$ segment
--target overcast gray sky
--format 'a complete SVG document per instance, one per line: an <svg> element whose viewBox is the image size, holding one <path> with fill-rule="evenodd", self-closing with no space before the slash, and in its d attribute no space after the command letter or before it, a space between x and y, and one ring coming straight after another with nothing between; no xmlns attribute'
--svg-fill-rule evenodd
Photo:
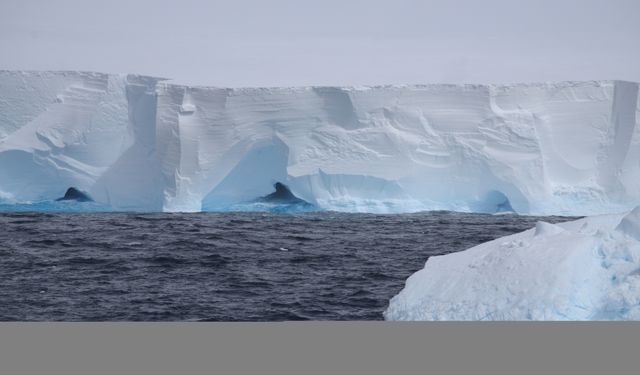
<svg viewBox="0 0 640 375"><path fill-rule="evenodd" d="M462 1L448 0L314 0L226 0L139 0L0 0L0 69L91 70L118 73L138 73L168 77L184 83L223 86L358 85L365 84L458 82L513 82L551 80L622 79L640 81L640 0L542 0L528 1L506 0Z"/></svg>

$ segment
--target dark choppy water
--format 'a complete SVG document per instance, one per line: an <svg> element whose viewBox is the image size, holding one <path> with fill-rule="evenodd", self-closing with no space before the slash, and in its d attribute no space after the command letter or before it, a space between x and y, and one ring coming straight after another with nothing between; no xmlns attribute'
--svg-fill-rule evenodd
<svg viewBox="0 0 640 375"><path fill-rule="evenodd" d="M429 256L459 251L480 243L532 227L538 218L509 215L490 215L438 212L398 215L342 214L337 213L285 214L243 213L151 214L113 213L4 213L0 215L0 320L87 320L96 321L119 320L217 320L221 321L342 320L360 320L381 319L389 299L403 288L405 279L423 266ZM567 218L544 218L553 223Z"/></svg>

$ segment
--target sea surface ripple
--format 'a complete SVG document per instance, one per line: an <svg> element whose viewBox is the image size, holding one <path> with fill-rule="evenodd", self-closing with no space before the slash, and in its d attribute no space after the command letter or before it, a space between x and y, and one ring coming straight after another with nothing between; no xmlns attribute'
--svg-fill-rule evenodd
<svg viewBox="0 0 640 375"><path fill-rule="evenodd" d="M541 218L512 215L467 214L447 212L385 215L336 213L330 212L296 214L259 213L49 213L16 212L0 214L0 321L193 321L379 320L391 297L401 290L407 277L423 267L428 257L459 251L496 238L531 228ZM570 218L546 217L549 222L565 221Z"/></svg>

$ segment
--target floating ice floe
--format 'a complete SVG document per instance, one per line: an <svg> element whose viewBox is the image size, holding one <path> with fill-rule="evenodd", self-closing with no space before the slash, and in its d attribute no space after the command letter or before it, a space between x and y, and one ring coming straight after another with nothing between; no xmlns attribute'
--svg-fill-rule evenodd
<svg viewBox="0 0 640 375"><path fill-rule="evenodd" d="M424 268L409 277L403 290L392 299L384 315L387 320L640 320L640 206L627 213L595 216L560 224L539 223L532 229L485 243L464 251L429 258Z"/></svg>

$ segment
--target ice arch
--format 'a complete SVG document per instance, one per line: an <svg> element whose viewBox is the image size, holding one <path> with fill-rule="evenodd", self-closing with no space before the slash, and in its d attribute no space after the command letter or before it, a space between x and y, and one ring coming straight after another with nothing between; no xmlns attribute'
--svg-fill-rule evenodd
<svg viewBox="0 0 640 375"><path fill-rule="evenodd" d="M287 172L288 148L279 138L275 138L271 141L260 143L254 146L214 189L209 192L202 200L202 211L208 211L225 210L237 203L245 202L268 194L273 191L273 184L278 181L283 182L287 181Z"/></svg>
<svg viewBox="0 0 640 375"><path fill-rule="evenodd" d="M509 199L505 194L497 190L493 190L488 192L485 196L484 202L481 202L485 205L485 209L483 211L491 213L492 212L514 212L514 210Z"/></svg>

